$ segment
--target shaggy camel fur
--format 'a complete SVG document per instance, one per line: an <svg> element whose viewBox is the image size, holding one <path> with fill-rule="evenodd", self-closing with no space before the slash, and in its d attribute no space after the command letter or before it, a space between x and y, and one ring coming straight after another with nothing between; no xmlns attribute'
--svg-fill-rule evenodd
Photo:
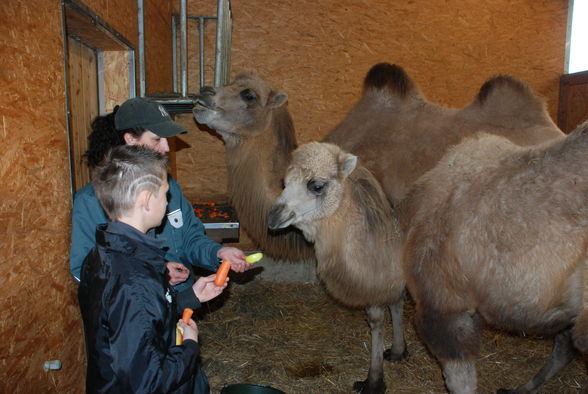
<svg viewBox="0 0 588 394"><path fill-rule="evenodd" d="M292 153L297 144L292 120L286 106L287 94L271 89L263 80L252 73L239 74L231 85L216 89L205 87L196 99L193 113L197 121L214 129L220 134L225 143L227 164L229 176L229 194L238 214L242 226L263 251L273 257L293 260L306 259L314 256L314 252L299 231L290 229L275 233L269 233L267 227L267 215L273 202L282 190L282 180Z"/></svg>
<svg viewBox="0 0 588 394"><path fill-rule="evenodd" d="M367 381L355 383L355 389L364 393L385 393L383 366L384 334L386 305L390 308L394 329L394 342L391 352L392 358L399 360L405 356L405 345L402 320L404 284L400 252L400 236L396 217L379 184L368 170L362 167L356 167L357 157L344 152L338 147L331 144L314 142L302 146L293 152L293 158L285 177L285 188L271 209L268 222L271 229L285 228L292 225L302 230L305 237L315 245L318 275L331 295L345 305L365 308L372 334L371 361Z"/></svg>
<svg viewBox="0 0 588 394"><path fill-rule="evenodd" d="M583 352L588 351L588 274L587 270L588 224L588 122L569 135L531 148L518 146L503 138L484 134L466 139L447 153L435 168L420 178L406 200L400 215L403 231L406 235L405 254L405 271L408 288L416 303L416 326L422 338L441 363L448 388L452 393L474 393L476 389L475 361L477 357L482 322L516 332L555 334L555 345L550 359L538 374L515 391L521 393L534 392L574 357L574 345Z"/></svg>

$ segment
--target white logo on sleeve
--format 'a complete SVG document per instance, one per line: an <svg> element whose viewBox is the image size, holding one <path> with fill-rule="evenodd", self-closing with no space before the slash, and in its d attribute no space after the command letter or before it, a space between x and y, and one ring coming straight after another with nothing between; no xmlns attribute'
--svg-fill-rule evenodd
<svg viewBox="0 0 588 394"><path fill-rule="evenodd" d="M182 227L183 225L183 218L182 214L181 209L177 209L167 214L167 216L168 220L173 227L177 229Z"/></svg>

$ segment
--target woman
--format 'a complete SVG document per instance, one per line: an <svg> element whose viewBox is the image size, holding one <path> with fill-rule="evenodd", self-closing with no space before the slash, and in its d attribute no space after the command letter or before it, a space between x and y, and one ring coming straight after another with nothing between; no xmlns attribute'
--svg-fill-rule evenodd
<svg viewBox="0 0 588 394"><path fill-rule="evenodd" d="M164 240L163 247L167 249L166 256L170 282L176 295L179 306L196 308L200 305L191 288L194 281L189 272L191 265L198 266L211 271L216 271L220 260L228 260L235 272L243 272L252 266L245 262L245 255L241 250L233 247L224 247L206 236L202 222L195 216L192 206L184 196L178 183L168 174L169 185L167 214L161 226L154 230L154 237ZM128 100L108 115L95 118L92 124L92 132L89 137L89 148L85 154L90 168L95 167L104 157L110 148L120 145L144 145L164 154L169 151L167 138L187 131L173 120L161 105L143 98L134 98ZM70 272L79 281L81 269L84 259L95 244L96 225L109 222L95 194L93 186L90 182L75 194L72 218L72 231L70 257Z"/></svg>

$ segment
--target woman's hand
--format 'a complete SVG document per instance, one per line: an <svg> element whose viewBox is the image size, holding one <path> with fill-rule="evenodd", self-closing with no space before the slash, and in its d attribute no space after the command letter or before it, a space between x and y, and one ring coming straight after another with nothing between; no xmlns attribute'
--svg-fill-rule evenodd
<svg viewBox="0 0 588 394"><path fill-rule="evenodd" d="M237 248L233 247L223 247L218 251L217 256L222 260L228 260L231 264L231 269L236 272L243 272L250 269L254 266L245 261L246 256L243 251Z"/></svg>
<svg viewBox="0 0 588 394"><path fill-rule="evenodd" d="M190 339L195 341L198 342L198 329L196 323L191 318L188 323L182 322L184 321L180 318L178 323L179 325L183 330L183 340L187 340Z"/></svg>
<svg viewBox="0 0 588 394"><path fill-rule="evenodd" d="M217 286L213 284L216 274L211 274L213 275L198 278L192 287L194 292L196 296L200 302L205 302L216 297L221 294L223 290L227 287L228 281L228 277L222 286Z"/></svg>
<svg viewBox="0 0 588 394"><path fill-rule="evenodd" d="M168 271L168 279L170 286L174 286L187 280L189 276L190 272L183 264L175 262L167 262L166 267Z"/></svg>

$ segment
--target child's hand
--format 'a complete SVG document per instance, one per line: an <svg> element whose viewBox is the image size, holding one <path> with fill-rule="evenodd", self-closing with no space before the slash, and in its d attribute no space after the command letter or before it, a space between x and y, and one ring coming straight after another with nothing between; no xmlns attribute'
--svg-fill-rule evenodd
<svg viewBox="0 0 588 394"><path fill-rule="evenodd" d="M175 262L167 262L166 267L168 271L168 278L170 286L174 286L187 280L189 276L190 272L183 264Z"/></svg>
<svg viewBox="0 0 588 394"><path fill-rule="evenodd" d="M183 330L183 340L191 339L197 342L198 342L198 329L196 323L191 318L188 323L184 323L182 319L180 319L178 323L179 325Z"/></svg>
<svg viewBox="0 0 588 394"><path fill-rule="evenodd" d="M217 256L222 260L228 260L231 264L231 269L236 272L244 272L254 267L245 261L246 256L243 251L237 248L233 247L223 247L218 251Z"/></svg>
<svg viewBox="0 0 588 394"><path fill-rule="evenodd" d="M228 277L222 286L216 286L213 282L215 278L215 274L211 274L213 275L198 278L192 287L194 292L196 296L200 302L205 302L218 296L227 287Z"/></svg>

